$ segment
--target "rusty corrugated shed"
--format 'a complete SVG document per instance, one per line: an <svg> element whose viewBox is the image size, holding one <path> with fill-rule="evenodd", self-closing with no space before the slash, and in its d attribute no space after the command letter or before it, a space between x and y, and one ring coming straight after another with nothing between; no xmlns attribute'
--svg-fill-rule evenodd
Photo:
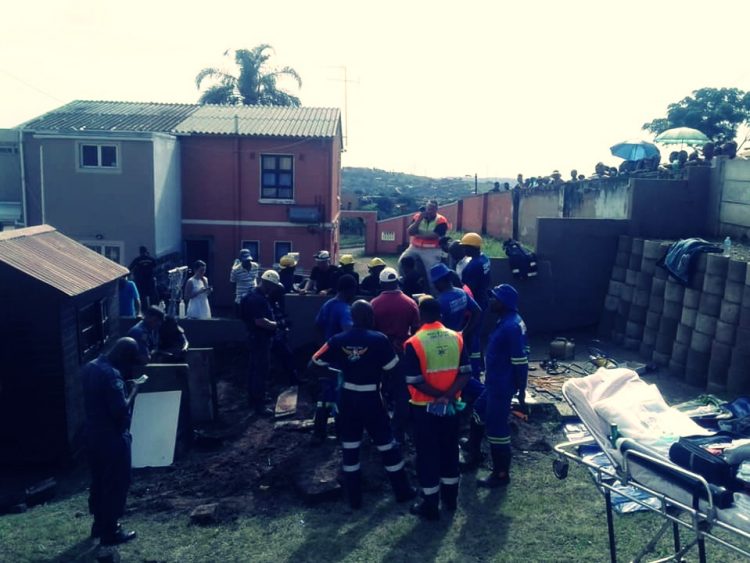
<svg viewBox="0 0 750 563"><path fill-rule="evenodd" d="M340 110L335 108L256 106L203 105L175 127L174 132L180 134L211 134L276 137L319 138L333 138L340 135Z"/></svg>
<svg viewBox="0 0 750 563"><path fill-rule="evenodd" d="M129 273L126 268L91 250L79 243L63 235L48 224L10 231L0 232L0 261L29 276L42 282L68 296L76 296L122 277Z"/></svg>
<svg viewBox="0 0 750 563"><path fill-rule="evenodd" d="M83 132L85 131L128 132L170 132L182 121L201 106L193 104L152 103L76 100L20 125L26 130L35 131Z"/></svg>

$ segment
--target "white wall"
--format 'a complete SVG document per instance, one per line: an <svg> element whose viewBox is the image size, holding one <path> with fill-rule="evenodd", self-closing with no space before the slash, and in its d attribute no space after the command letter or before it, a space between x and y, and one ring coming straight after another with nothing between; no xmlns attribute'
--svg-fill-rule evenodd
<svg viewBox="0 0 750 563"><path fill-rule="evenodd" d="M181 251L181 182L179 145L176 138L162 135L153 135L154 189L155 248L152 253L156 256Z"/></svg>
<svg viewBox="0 0 750 563"><path fill-rule="evenodd" d="M720 176L720 185L721 191L719 211L720 229L720 234L725 234L736 237L740 237L750 229L750 160L732 159L734 160L724 160Z"/></svg>

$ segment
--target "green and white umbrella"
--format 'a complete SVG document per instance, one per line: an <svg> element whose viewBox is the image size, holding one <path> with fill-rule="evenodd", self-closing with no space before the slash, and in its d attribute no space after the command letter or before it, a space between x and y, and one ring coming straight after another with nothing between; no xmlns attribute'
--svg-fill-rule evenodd
<svg viewBox="0 0 750 563"><path fill-rule="evenodd" d="M688 146L701 145L711 141L704 133L696 129L687 127L677 127L665 131L656 136L655 142L668 145L673 144L690 145Z"/></svg>

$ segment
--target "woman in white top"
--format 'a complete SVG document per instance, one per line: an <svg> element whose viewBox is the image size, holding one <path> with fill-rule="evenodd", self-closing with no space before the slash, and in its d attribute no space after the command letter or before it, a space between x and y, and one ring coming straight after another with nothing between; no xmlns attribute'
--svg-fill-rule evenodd
<svg viewBox="0 0 750 563"><path fill-rule="evenodd" d="M194 265L194 275L188 279L185 288L185 297L188 301L186 315L188 318L201 319L211 319L211 312L208 297L212 290L205 275L206 269L206 263L198 259Z"/></svg>

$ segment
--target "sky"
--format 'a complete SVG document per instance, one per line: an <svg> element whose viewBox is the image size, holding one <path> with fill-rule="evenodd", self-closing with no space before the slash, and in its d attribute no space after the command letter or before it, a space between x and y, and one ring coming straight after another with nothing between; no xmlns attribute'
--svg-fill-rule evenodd
<svg viewBox="0 0 750 563"><path fill-rule="evenodd" d="M227 64L222 55L228 49L270 44L276 51L271 64L296 68L303 81L302 89L289 85L305 106L340 107L345 120L346 149L342 164L438 177L449 176L511 177L545 175L558 168L565 176L572 167L589 175L599 159L616 166L620 160L610 155L609 146L629 138L652 138L640 125L666 113L666 106L703 87L736 87L750 91L750 44L747 40L750 2L729 0L716 4L687 0L631 0L627 3L577 0L472 1L411 0L367 2L316 0L194 2L163 0L103 1L40 0L4 6L0 50L0 128L12 127L75 99L195 103L198 93L193 79L201 68Z"/></svg>

